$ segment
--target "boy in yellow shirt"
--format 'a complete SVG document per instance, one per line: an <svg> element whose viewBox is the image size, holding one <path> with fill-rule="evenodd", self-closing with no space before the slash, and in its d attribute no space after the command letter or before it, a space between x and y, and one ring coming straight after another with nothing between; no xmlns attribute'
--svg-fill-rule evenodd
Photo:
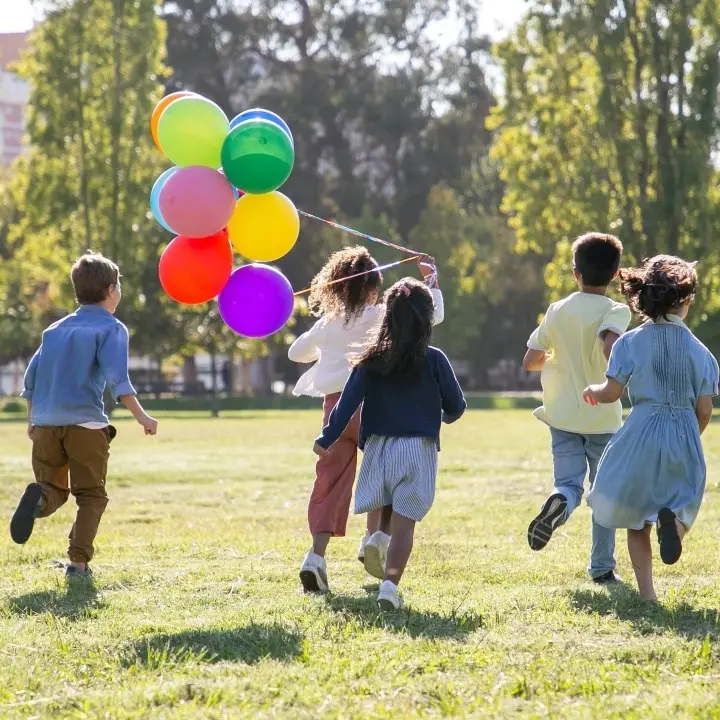
<svg viewBox="0 0 720 720"><path fill-rule="evenodd" d="M600 459L609 440L622 424L621 402L595 407L583 403L583 390L589 385L604 382L611 348L630 323L631 313L628 307L607 297L608 286L617 275L623 247L615 236L599 233L589 233L577 239L573 246L574 275L580 291L550 306L540 325L531 335L523 364L526 371L542 371L543 405L534 415L550 427L554 475L554 490L528 527L528 543L536 551L546 547L555 529L565 523L582 499L585 478L588 474L592 486ZM598 525L593 518L591 559L588 571L596 583L616 583L614 551L615 531Z"/></svg>

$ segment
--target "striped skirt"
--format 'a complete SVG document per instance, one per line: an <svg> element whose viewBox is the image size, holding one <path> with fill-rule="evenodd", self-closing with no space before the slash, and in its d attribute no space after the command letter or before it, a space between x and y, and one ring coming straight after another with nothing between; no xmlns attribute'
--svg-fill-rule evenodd
<svg viewBox="0 0 720 720"><path fill-rule="evenodd" d="M356 490L355 503L355 514L364 514L383 507L392 506L395 513L416 521L422 520L431 508L434 499L438 462L438 452L436 442L433 438L415 437L393 437L371 436L366 442Z"/></svg>

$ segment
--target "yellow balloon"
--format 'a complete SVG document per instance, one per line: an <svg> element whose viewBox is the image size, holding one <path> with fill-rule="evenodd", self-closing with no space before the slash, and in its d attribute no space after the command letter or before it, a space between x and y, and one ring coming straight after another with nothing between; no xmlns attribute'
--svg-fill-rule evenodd
<svg viewBox="0 0 720 720"><path fill-rule="evenodd" d="M291 200L282 193L276 191L265 194L245 194L237 201L235 211L228 224L228 230L231 241L237 252L247 259L256 262L272 262L284 256L294 247L299 235L300 226L298 212Z"/></svg>

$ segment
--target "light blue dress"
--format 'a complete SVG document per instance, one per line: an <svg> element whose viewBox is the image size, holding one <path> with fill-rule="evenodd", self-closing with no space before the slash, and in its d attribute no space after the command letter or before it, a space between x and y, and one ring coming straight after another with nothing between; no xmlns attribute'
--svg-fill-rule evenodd
<svg viewBox="0 0 720 720"><path fill-rule="evenodd" d="M678 317L669 314L668 319L647 323L621 337L615 344L610 358L607 376L628 387L632 410L625 424L609 443L601 459L594 485L587 498L596 522L608 528L642 529L646 524L655 522L660 508L669 507L687 528L692 526L700 507L705 487L706 469L695 408L698 397L718 395L718 363L707 348L698 340Z"/></svg>

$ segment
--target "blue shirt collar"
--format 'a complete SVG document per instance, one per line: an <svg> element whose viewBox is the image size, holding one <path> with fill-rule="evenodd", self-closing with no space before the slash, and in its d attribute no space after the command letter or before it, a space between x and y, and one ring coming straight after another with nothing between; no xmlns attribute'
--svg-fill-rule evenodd
<svg viewBox="0 0 720 720"><path fill-rule="evenodd" d="M82 305L78 307L76 313L88 313L104 315L108 316L113 317L112 313L102 307L98 305Z"/></svg>

